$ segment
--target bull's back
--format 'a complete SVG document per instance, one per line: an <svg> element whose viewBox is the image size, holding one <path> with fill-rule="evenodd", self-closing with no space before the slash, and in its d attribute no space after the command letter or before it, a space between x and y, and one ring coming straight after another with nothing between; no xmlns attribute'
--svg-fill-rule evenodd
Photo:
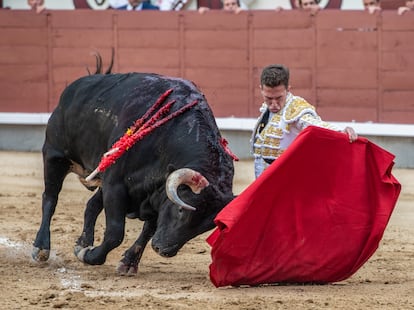
<svg viewBox="0 0 414 310"><path fill-rule="evenodd" d="M181 96L188 99L195 98L202 98L202 94L189 82L179 79L163 77L155 74L134 73L126 74L94 75L81 78L69 85L63 92L58 105L49 120L46 139L48 144L61 151L69 158L81 164L86 168L93 169L98 163L100 158L136 119L140 118L167 89L174 88L173 97Z"/></svg>

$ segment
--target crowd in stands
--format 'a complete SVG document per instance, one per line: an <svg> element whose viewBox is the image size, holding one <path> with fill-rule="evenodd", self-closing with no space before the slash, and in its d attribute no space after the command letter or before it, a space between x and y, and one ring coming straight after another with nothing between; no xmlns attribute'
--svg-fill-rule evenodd
<svg viewBox="0 0 414 310"><path fill-rule="evenodd" d="M187 5L193 0L109 0L109 9L134 11L145 10L160 10L164 11L175 10L181 10L186 9ZM249 9L249 5L253 0L221 0L220 6L222 10L232 12L236 14ZM319 4L320 0L295 0L293 7L293 9L296 9L310 12L312 16L322 9ZM381 0L361 0L365 11L366 11L370 14L374 14L381 11ZM45 0L27 0L28 7L33 11L40 14L46 10L45 4ZM414 10L414 0L405 0L405 6L398 7L397 12L400 16L401 15ZM199 5L198 11L201 15L215 8ZM278 5L274 10L279 11L284 9Z"/></svg>

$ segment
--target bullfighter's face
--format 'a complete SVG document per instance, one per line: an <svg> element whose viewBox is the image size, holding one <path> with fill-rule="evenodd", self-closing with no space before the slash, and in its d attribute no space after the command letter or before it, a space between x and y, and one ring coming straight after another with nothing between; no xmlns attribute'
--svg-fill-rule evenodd
<svg viewBox="0 0 414 310"><path fill-rule="evenodd" d="M285 106L287 94L288 94L288 89L283 85L279 85L274 87L270 87L265 85L261 85L261 91L263 98L264 102L267 106L270 112L274 113L278 113Z"/></svg>

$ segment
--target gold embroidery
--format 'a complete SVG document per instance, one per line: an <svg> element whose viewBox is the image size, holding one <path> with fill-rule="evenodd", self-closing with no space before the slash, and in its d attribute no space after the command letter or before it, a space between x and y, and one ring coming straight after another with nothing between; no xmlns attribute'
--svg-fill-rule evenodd
<svg viewBox="0 0 414 310"><path fill-rule="evenodd" d="M293 102L290 103L284 113L284 119L289 122L289 121L296 120L301 114L306 109L310 109L314 112L315 108L301 97L296 97Z"/></svg>
<svg viewBox="0 0 414 310"><path fill-rule="evenodd" d="M285 150L280 147L281 142L290 132L292 124L300 118L304 116L308 119L305 114L310 113L309 120L317 116L315 108L303 99L303 98L290 95L287 99L286 105L283 110L276 114L275 113L260 133L256 132L254 137L253 152L255 157L260 157L272 159L275 159L281 155Z"/></svg>
<svg viewBox="0 0 414 310"><path fill-rule="evenodd" d="M278 157L286 150L282 149L262 148L256 147L254 149L254 154L257 155L261 155L261 157L274 159Z"/></svg>

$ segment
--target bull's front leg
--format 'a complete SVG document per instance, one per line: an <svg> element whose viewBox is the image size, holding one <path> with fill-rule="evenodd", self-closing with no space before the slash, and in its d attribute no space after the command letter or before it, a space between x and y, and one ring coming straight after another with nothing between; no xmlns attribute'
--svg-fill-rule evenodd
<svg viewBox="0 0 414 310"><path fill-rule="evenodd" d="M109 252L120 245L123 241L125 230L125 223L126 207L128 202L126 190L122 185L111 185L106 191L104 186L102 189L102 200L105 212L106 225L103 242L98 246L94 247L90 246L85 248L77 247L75 249L75 254L80 261L92 265L100 265L104 263Z"/></svg>
<svg viewBox="0 0 414 310"><path fill-rule="evenodd" d="M157 223L156 219L151 221L146 221L143 226L141 233L137 240L134 243L124 254L117 268L117 272L122 275L127 275L129 276L136 275L138 271L138 266L145 248L147 244L154 234L156 230Z"/></svg>
<svg viewBox="0 0 414 310"><path fill-rule="evenodd" d="M82 233L76 243L75 249L75 253L80 251L82 248L86 248L92 245L93 247L95 226L97 218L103 209L103 205L102 190L100 187L97 192L91 197L87 204L84 214L84 224Z"/></svg>

